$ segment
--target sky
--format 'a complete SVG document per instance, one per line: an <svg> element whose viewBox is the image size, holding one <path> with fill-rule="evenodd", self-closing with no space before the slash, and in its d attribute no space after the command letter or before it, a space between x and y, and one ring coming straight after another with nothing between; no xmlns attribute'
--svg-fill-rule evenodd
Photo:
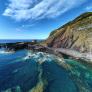
<svg viewBox="0 0 92 92"><path fill-rule="evenodd" d="M83 13L92 11L92 0L0 0L0 39L45 39L49 36L50 32L60 27L66 23L72 20L78 16Z"/></svg>

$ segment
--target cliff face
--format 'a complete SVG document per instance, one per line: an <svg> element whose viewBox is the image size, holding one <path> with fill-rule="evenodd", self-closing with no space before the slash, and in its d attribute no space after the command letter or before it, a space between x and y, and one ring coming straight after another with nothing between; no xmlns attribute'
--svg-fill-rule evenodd
<svg viewBox="0 0 92 92"><path fill-rule="evenodd" d="M81 15L74 20L64 25L58 29L52 32L51 33L47 40L45 41L45 45L49 46L50 47L59 48L63 47L61 48L67 48L77 50L82 52L84 51L89 52L92 48L92 12L88 12L86 13L85 13Z"/></svg>

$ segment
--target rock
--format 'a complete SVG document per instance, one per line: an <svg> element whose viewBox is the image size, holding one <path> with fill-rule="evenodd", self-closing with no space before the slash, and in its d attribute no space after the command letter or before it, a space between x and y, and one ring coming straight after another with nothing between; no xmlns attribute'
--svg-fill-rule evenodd
<svg viewBox="0 0 92 92"><path fill-rule="evenodd" d="M31 42L23 42L11 43L4 43L0 44L1 49L2 48L5 48L7 52L8 51L15 51L25 49L29 49L27 48L31 45L37 44L36 40L35 42L33 41Z"/></svg>
<svg viewBox="0 0 92 92"><path fill-rule="evenodd" d="M54 31L50 33L50 35L47 40L42 43L46 46L57 48L62 48L60 47L65 48L76 50L82 52L88 52L92 51L92 12L88 12L86 13L85 13L81 15L72 21L70 21L70 22L66 24Z"/></svg>

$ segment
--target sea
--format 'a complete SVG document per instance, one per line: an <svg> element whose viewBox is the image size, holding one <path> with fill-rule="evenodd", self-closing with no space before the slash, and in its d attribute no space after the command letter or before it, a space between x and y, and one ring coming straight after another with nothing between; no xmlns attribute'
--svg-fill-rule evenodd
<svg viewBox="0 0 92 92"><path fill-rule="evenodd" d="M23 42L32 42L34 40L41 41L45 39L0 39L0 43L10 43Z"/></svg>
<svg viewBox="0 0 92 92"><path fill-rule="evenodd" d="M92 92L92 66L89 65L82 62L83 61L78 61L73 59L69 59L65 57L61 58L58 57L52 54L49 54L41 52L34 52L30 50L21 50L14 52L7 52L3 49L0 49L0 92ZM13 42L11 41L6 41L9 42ZM23 39L22 41L24 42ZM4 40L3 42L5 42Z"/></svg>

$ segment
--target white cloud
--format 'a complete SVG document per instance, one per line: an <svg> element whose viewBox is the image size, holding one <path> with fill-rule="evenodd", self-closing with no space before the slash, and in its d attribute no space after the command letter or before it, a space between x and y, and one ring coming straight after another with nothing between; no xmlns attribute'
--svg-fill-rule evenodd
<svg viewBox="0 0 92 92"><path fill-rule="evenodd" d="M73 8L74 8L80 5L86 1L87 0L9 0L9 3L5 10L3 14L4 16L8 16L14 19L20 21L20 20L24 20L33 19L34 20L46 18L54 18L61 15L62 14Z"/></svg>
<svg viewBox="0 0 92 92"><path fill-rule="evenodd" d="M88 11L92 11L92 6L87 6L86 9Z"/></svg>

